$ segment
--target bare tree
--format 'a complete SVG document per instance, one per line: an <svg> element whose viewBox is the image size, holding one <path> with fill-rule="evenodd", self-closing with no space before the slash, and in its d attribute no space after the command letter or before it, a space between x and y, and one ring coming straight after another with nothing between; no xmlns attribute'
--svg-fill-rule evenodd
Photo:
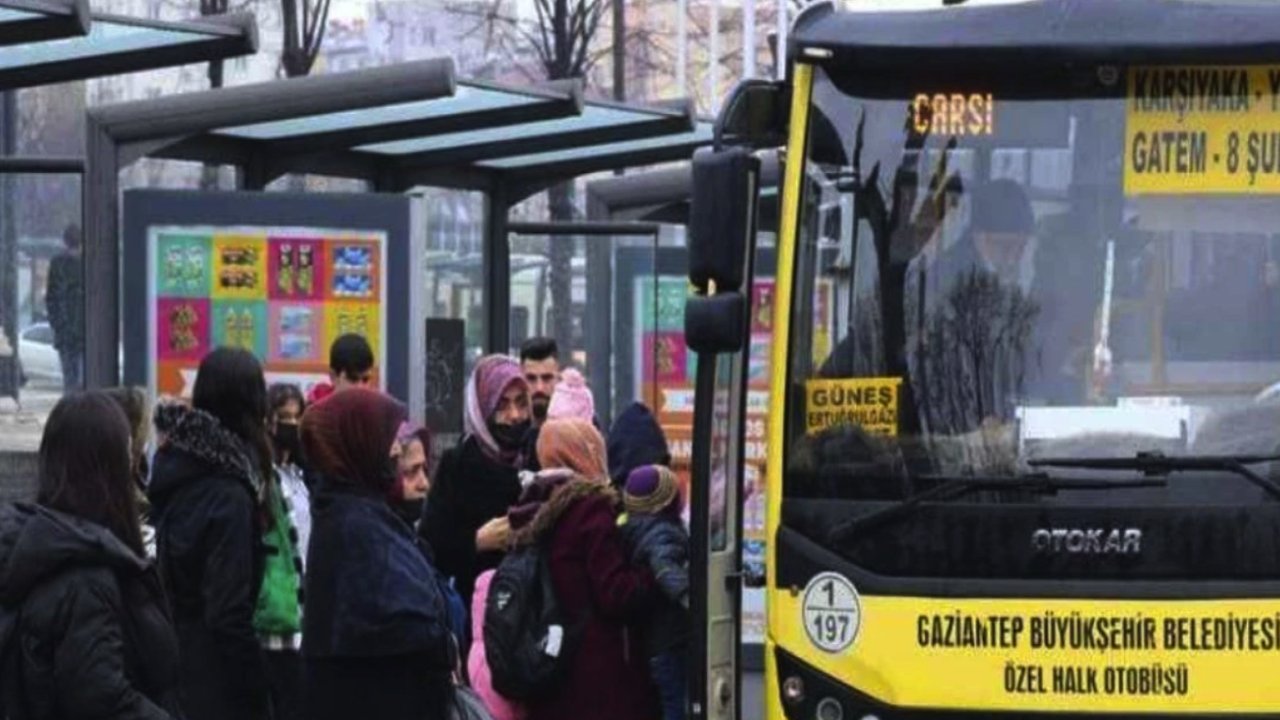
<svg viewBox="0 0 1280 720"><path fill-rule="evenodd" d="M509 0L491 0L483 3L458 4L451 7L454 13L474 19L468 35L483 34L487 46L514 59L531 55L536 59L538 75L525 71L532 79L557 80L575 78L587 79L591 70L610 50L597 48L596 41L605 14L611 7L610 0L533 0L537 19L521 20ZM572 344L573 332L571 305L573 241L567 237L549 239L549 285L553 310L551 334L564 345ZM554 185L548 192L549 213L552 220L572 220L575 215L574 188L572 182Z"/></svg>
<svg viewBox="0 0 1280 720"><path fill-rule="evenodd" d="M322 46L330 12L331 0L281 0L281 11L283 38L283 47L281 63L284 74L288 77L299 77L309 75Z"/></svg>

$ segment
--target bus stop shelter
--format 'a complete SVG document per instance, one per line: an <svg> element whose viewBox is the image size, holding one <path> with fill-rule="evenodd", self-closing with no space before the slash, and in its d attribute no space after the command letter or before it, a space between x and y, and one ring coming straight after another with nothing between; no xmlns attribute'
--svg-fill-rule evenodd
<svg viewBox="0 0 1280 720"><path fill-rule="evenodd" d="M457 80L451 59L436 59L333 75L276 81L97 108L89 112L87 207L85 217L86 298L120 298L120 255L119 170L146 156L236 166L241 189L258 191L283 174L302 173L364 180L373 192L401 193L421 185L482 192L485 198L484 274L486 347L491 351L508 350L510 254L507 226L510 207L532 195L580 175L688 159L696 149L712 142L712 126L698 120L688 102L659 107L584 100L580 82L564 81L526 88ZM116 302L88 303L86 378L91 387L117 382L121 310Z"/></svg>
<svg viewBox="0 0 1280 720"><path fill-rule="evenodd" d="M171 22L127 17L89 11L87 0L1 0L0 9L0 75L0 90L10 90L229 58L256 52L258 45L257 27L251 15L207 16L191 22Z"/></svg>
<svg viewBox="0 0 1280 720"><path fill-rule="evenodd" d="M212 16L189 22L173 22L127 17L91 11L87 0L0 0L0 176L29 175L67 175L82 179L86 166L80 157L16 157L18 115L14 90L236 57L255 53L259 44L256 24L251 15ZM6 193L4 226L10 229L0 241L0 330L17 345L18 325L17 238L12 231L13 217L18 211ZM0 395L19 399L19 354L13 351L0 359ZM4 186L8 194L14 181L7 176ZM84 182L80 182L82 205Z"/></svg>

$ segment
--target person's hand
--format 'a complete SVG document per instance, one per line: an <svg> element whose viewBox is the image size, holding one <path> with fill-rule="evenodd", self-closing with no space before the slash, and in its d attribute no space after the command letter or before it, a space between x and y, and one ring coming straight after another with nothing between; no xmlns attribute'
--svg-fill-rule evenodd
<svg viewBox="0 0 1280 720"><path fill-rule="evenodd" d="M482 552L504 550L510 538L511 530L508 519L504 516L490 520L476 532L476 550Z"/></svg>

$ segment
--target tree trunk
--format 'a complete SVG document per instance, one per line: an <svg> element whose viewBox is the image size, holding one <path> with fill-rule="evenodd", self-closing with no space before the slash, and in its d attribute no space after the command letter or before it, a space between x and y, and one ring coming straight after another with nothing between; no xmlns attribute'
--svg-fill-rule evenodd
<svg viewBox="0 0 1280 720"><path fill-rule="evenodd" d="M572 318L572 262L575 240L568 236L552 236L549 240L549 281L552 307L551 334L559 343L562 357L569 357L574 349ZM574 185L569 182L554 186L548 191L551 221L571 221L574 217Z"/></svg>

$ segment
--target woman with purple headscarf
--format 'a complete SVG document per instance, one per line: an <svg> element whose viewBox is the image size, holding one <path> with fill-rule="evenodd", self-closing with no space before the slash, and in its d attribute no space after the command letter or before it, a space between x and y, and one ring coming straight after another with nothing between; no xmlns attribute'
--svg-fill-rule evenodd
<svg viewBox="0 0 1280 720"><path fill-rule="evenodd" d="M525 450L530 429L530 394L518 361L505 355L488 355L478 362L466 387L464 423L465 435L460 443L443 454L432 487L419 533L434 551L439 571L455 580L455 587L469 608L476 576L485 570L496 568L507 546L510 529L505 516L509 507L515 504L522 488L518 473L526 467Z"/></svg>

